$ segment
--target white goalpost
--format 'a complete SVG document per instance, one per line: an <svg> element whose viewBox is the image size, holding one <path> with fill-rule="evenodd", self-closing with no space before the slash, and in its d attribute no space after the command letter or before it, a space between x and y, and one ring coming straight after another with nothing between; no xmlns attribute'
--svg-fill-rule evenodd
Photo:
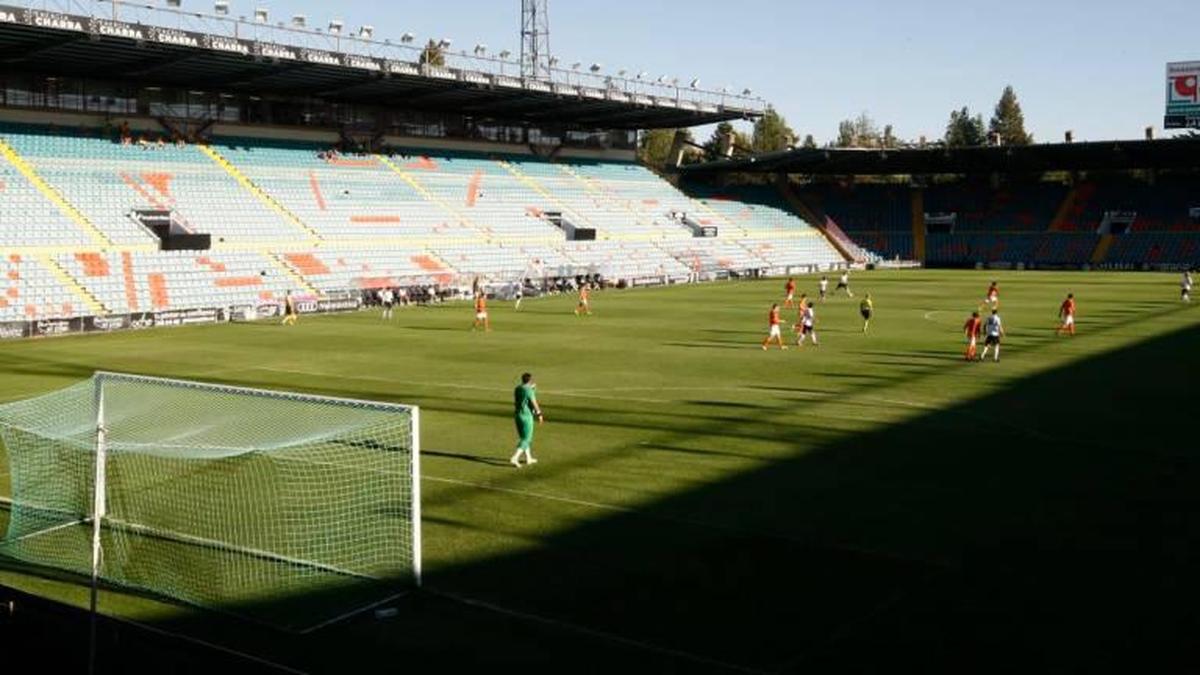
<svg viewBox="0 0 1200 675"><path fill-rule="evenodd" d="M13 495L8 529L0 543L0 555L26 563L75 573L90 579L93 614L101 583L141 591L291 630L311 630L375 606L421 583L419 409L410 406L111 373L96 373L90 380L43 396L0 406L0 434L8 451Z"/></svg>

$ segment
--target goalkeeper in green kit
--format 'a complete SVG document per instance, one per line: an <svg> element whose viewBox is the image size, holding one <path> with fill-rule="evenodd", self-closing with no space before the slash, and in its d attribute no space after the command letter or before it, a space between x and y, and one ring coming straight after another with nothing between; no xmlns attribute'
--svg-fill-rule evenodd
<svg viewBox="0 0 1200 675"><path fill-rule="evenodd" d="M531 451L534 433L535 416L539 424L544 422L542 412L536 398L536 386L531 373L524 373L521 377L521 383L514 391L515 410L514 414L518 437L518 444L515 452L510 461L516 467L521 468L521 458L523 453L528 465L536 464L537 460L532 456Z"/></svg>

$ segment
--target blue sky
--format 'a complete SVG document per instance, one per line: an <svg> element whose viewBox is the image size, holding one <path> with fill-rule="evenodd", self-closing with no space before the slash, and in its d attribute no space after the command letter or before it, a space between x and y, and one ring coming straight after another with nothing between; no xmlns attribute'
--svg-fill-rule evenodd
<svg viewBox="0 0 1200 675"><path fill-rule="evenodd" d="M1078 141L1140 137L1146 125L1162 126L1166 61L1200 59L1200 0L1009 0L1005 2L930 0L903 3L893 0L550 0L552 51L564 61L603 62L610 72L623 68L690 79L697 76L708 86L750 87L781 111L799 134L812 133L820 142L835 136L838 121L866 111L881 124L893 123L900 138L940 137L951 109L967 106L988 116L1006 83L1014 85L1026 113L1027 126L1040 141L1060 140L1065 129L1074 129ZM231 0L235 13L249 13L253 6L267 6L277 17L301 11L318 23L336 15L349 25L373 24L378 37L396 37L408 30L421 37L452 37L456 49L484 42L495 52L503 48L519 51L519 0L446 0L439 2L276 0ZM185 5L208 4L206 0L184 0Z"/></svg>

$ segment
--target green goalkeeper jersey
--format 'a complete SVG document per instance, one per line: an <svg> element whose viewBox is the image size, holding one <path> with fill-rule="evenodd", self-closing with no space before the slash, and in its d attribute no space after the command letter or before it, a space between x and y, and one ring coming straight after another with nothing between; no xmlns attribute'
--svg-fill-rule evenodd
<svg viewBox="0 0 1200 675"><path fill-rule="evenodd" d="M531 418L535 416L535 412L538 408L535 388L531 385L522 384L517 386L514 391L515 416L519 418Z"/></svg>

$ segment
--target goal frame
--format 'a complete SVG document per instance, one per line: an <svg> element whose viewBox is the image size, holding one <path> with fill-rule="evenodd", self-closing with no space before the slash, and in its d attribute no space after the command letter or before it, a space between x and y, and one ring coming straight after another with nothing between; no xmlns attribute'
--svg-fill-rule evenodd
<svg viewBox="0 0 1200 675"><path fill-rule="evenodd" d="M422 584L421 477L420 460L420 410L418 406L186 380L108 371L96 371L92 378L92 396L95 412L94 461L90 513L81 514L73 524L91 526L90 541L91 548L89 601L93 633L97 617L100 586L108 582L104 578L104 551L103 538L106 528L162 538L179 543L203 546L272 561L305 566L346 577L355 577L372 581L385 580L369 573L340 568L317 561L291 558L281 553L255 549L238 543L198 537L113 518L108 512L109 455L105 389L107 384L114 383L175 387L222 394L336 406L387 413L402 413L406 415L410 439L407 458L401 461L407 464L410 497L408 530L410 534L407 577L412 588L420 588ZM318 624L294 630L303 633L353 617L407 593L403 591ZM190 601L169 595L173 601L191 605ZM32 532L25 537L36 537L47 532ZM398 465L392 475L403 475ZM215 608L200 605L200 609L211 610Z"/></svg>

